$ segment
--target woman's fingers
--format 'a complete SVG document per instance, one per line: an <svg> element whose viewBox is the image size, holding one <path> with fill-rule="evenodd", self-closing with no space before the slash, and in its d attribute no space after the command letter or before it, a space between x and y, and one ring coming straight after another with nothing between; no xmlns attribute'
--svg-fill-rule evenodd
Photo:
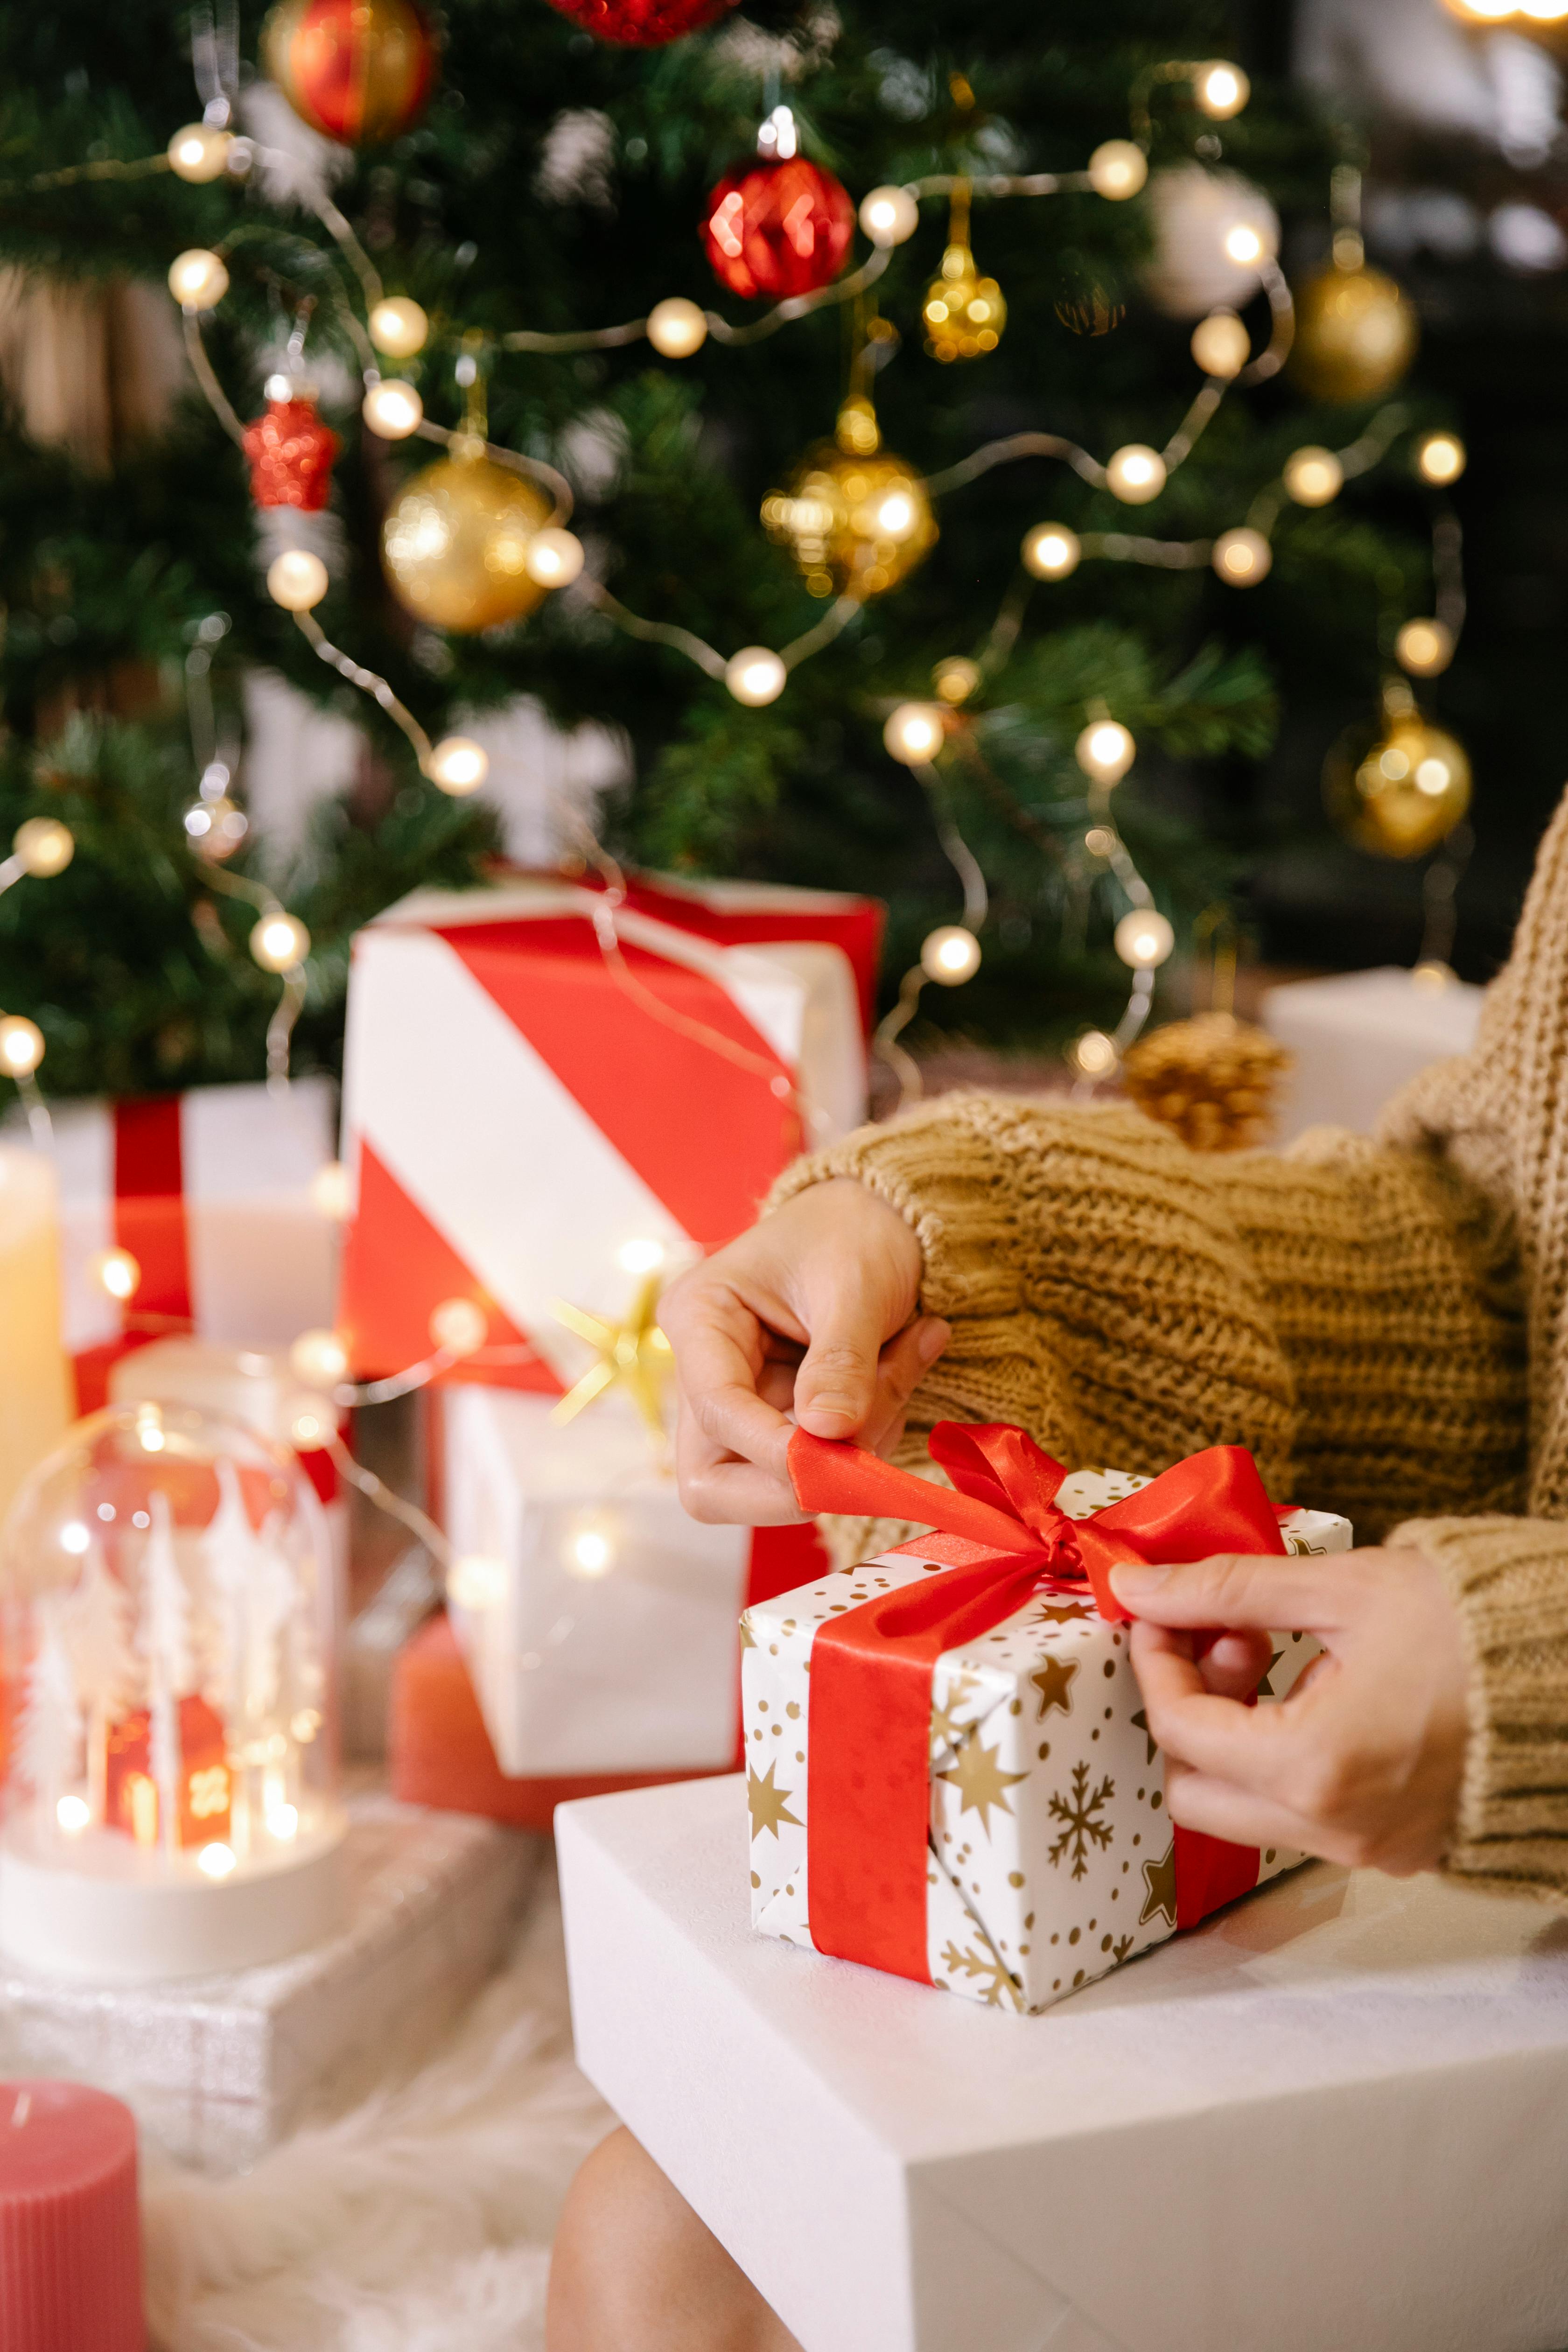
<svg viewBox="0 0 1568 2352"><path fill-rule="evenodd" d="M880 1352L877 1370L877 1383L871 1407L856 1441L870 1449L887 1454L901 1437L910 1401L917 1386L945 1347L951 1336L951 1328L940 1318L921 1318L895 1337Z"/></svg>
<svg viewBox="0 0 1568 2352"><path fill-rule="evenodd" d="M1166 1807L1171 1819L1180 1826L1246 1846L1321 1852L1321 1831L1285 1805L1167 1759L1166 1770Z"/></svg>
<svg viewBox="0 0 1568 2352"><path fill-rule="evenodd" d="M1212 1696L1205 1687L1187 1634L1140 1622L1131 1630L1131 1656L1145 1702L1149 1736L1172 1758L1259 1796L1279 1798L1300 1748L1303 1717L1311 1704L1304 1698L1297 1707L1248 1706L1233 1698Z"/></svg>
<svg viewBox="0 0 1568 2352"><path fill-rule="evenodd" d="M1292 1628L1321 1633L1341 1628L1356 1604L1355 1580L1346 1574L1342 1559L1222 1555L1199 1562L1173 1566L1119 1565L1110 1571L1117 1597L1134 1616L1165 1626L1189 1628Z"/></svg>
<svg viewBox="0 0 1568 2352"><path fill-rule="evenodd" d="M1210 1695L1238 1700L1250 1698L1268 1672L1274 1654L1270 1635L1266 1632L1241 1630L1222 1632L1197 1661L1203 1686Z"/></svg>

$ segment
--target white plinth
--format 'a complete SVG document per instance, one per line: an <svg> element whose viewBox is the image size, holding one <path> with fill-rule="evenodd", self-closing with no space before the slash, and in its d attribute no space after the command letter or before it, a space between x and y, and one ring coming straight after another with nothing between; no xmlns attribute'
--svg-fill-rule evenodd
<svg viewBox="0 0 1568 2352"><path fill-rule="evenodd" d="M1017 2017L794 1949L749 1929L744 1786L731 1777L579 1802L556 1815L578 2062L810 2352L1552 2352L1568 2342L1568 1922L1537 1904L1315 1865L1279 1883L1038 2017Z"/></svg>
<svg viewBox="0 0 1568 2352"><path fill-rule="evenodd" d="M1296 1066L1282 1090L1277 1140L1286 1143L1309 1127L1327 1123L1367 1134L1384 1106L1406 1081L1436 1059L1468 1052L1473 1045L1484 990L1455 981L1436 989L1418 984L1407 970L1387 967L1280 985L1262 993L1259 1017L1264 1027L1296 1055Z"/></svg>

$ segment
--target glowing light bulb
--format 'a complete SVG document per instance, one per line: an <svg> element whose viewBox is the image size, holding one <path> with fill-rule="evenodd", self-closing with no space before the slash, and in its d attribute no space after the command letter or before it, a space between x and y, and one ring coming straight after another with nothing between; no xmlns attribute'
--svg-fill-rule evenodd
<svg viewBox="0 0 1568 2352"><path fill-rule="evenodd" d="M306 1386L317 1390L329 1390L343 1381L348 1372L349 1360L347 1347L337 1333L325 1328L308 1330L296 1339L289 1353L293 1374Z"/></svg>
<svg viewBox="0 0 1568 2352"><path fill-rule="evenodd" d="M62 1549L74 1556L83 1556L89 1547L90 1536L88 1528L80 1521L69 1521L61 1528L58 1540Z"/></svg>
<svg viewBox="0 0 1568 2352"><path fill-rule="evenodd" d="M385 297L372 308L367 323L373 345L385 356L402 359L413 356L422 350L428 337L428 317L420 304L405 296Z"/></svg>
<svg viewBox="0 0 1568 2352"><path fill-rule="evenodd" d="M114 1299L123 1302L133 1297L141 1283L142 1270L138 1260L126 1249L114 1247L96 1253L88 1260L87 1270L89 1279Z"/></svg>
<svg viewBox="0 0 1568 2352"><path fill-rule="evenodd" d="M187 183L201 184L216 179L226 170L233 143L231 132L201 123L192 123L178 130L169 141L166 152L170 166L176 175Z"/></svg>
<svg viewBox="0 0 1568 2352"><path fill-rule="evenodd" d="M267 1807L265 1818L268 1833L276 1841L282 1843L292 1841L298 1833L300 1817L298 1810L292 1803L279 1802Z"/></svg>
<svg viewBox="0 0 1568 2352"><path fill-rule="evenodd" d="M637 1238L623 1244L616 1253L616 1262L623 1270L632 1275L640 1276L654 1272L664 1264L666 1255L664 1245L655 1239Z"/></svg>
<svg viewBox="0 0 1568 2352"><path fill-rule="evenodd" d="M535 531L528 544L523 566L531 579L550 590L567 586L581 574L584 560L584 543L570 530L555 526L545 526Z"/></svg>
<svg viewBox="0 0 1568 2352"><path fill-rule="evenodd" d="M270 598L283 609L292 612L309 611L321 602L326 593L330 581L325 565L316 554L303 550L289 550L276 557L267 572L266 585Z"/></svg>
<svg viewBox="0 0 1568 2352"><path fill-rule="evenodd" d="M889 247L908 240L920 222L918 202L907 187L884 184L869 192L859 205L860 228L875 246Z"/></svg>
<svg viewBox="0 0 1568 2352"><path fill-rule="evenodd" d="M231 1847L222 1842L214 1842L201 1848L196 1857L197 1868L209 1879L218 1883L226 1878L237 1867L237 1858Z"/></svg>
<svg viewBox="0 0 1568 2352"><path fill-rule="evenodd" d="M921 966L928 978L947 986L958 985L973 977L982 960L981 945L973 932L963 926L945 926L931 932L921 945Z"/></svg>
<svg viewBox="0 0 1568 2352"><path fill-rule="evenodd" d="M1194 362L1207 375L1225 381L1233 380L1248 362L1251 352L1251 335L1241 319L1232 310L1221 307L1201 320L1193 331L1190 347Z"/></svg>
<svg viewBox="0 0 1568 2352"><path fill-rule="evenodd" d="M335 1222L342 1222L351 1214L353 1204L353 1193L349 1169L341 1161L330 1161L320 1168L311 1180L310 1189L311 1203L319 1215Z"/></svg>
<svg viewBox="0 0 1568 2352"><path fill-rule="evenodd" d="M1429 797L1441 797L1447 790L1452 780L1452 770L1447 761L1437 755L1429 755L1416 763L1413 780L1417 790Z"/></svg>
<svg viewBox="0 0 1568 2352"><path fill-rule="evenodd" d="M336 1420L329 1401L317 1397L300 1399L289 1409L288 1423L289 1442L298 1452L311 1452L325 1449L337 1433Z"/></svg>
<svg viewBox="0 0 1568 2352"><path fill-rule="evenodd" d="M229 275L219 255L205 248L192 248L179 254L170 268L167 280L172 296L187 311L199 311L213 309L228 289Z"/></svg>
<svg viewBox="0 0 1568 2352"><path fill-rule="evenodd" d="M607 1538L597 1529L584 1529L575 1536L570 1546L569 1563L574 1575L594 1581L607 1573L614 1561L614 1549Z"/></svg>
<svg viewBox="0 0 1568 2352"><path fill-rule="evenodd" d="M1405 623L1397 633L1394 650L1398 662L1409 674L1424 677L1439 675L1448 667L1455 651L1454 633L1440 620L1418 617Z"/></svg>
<svg viewBox="0 0 1568 2352"><path fill-rule="evenodd" d="M27 874L37 878L50 878L69 866L75 851L74 836L68 825L53 818L37 817L24 821L13 837L12 850Z"/></svg>
<svg viewBox="0 0 1568 2352"><path fill-rule="evenodd" d="M42 1032L31 1020L20 1015L8 1015L0 1020L0 1066L7 1075L16 1077L31 1075L42 1062L46 1048Z"/></svg>
<svg viewBox="0 0 1568 2352"><path fill-rule="evenodd" d="M414 385L402 379L385 379L369 387L362 402L362 415L367 426L380 437L396 441L413 435L424 418L422 397Z"/></svg>
<svg viewBox="0 0 1568 2352"><path fill-rule="evenodd" d="M1129 730L1112 719L1090 721L1080 732L1075 743L1075 755L1079 765L1092 780L1108 785L1116 783L1129 770L1136 755L1136 743Z"/></svg>
<svg viewBox="0 0 1568 2352"><path fill-rule="evenodd" d="M961 656L951 656L936 665L932 676L937 693L942 701L951 707L960 706L978 690L983 681L983 672L974 661Z"/></svg>
<svg viewBox="0 0 1568 2352"><path fill-rule="evenodd" d="M430 1316L428 1328L431 1339L437 1349L458 1357L470 1357L484 1345L489 1334L489 1318L475 1301L457 1296L437 1305Z"/></svg>
<svg viewBox="0 0 1568 2352"><path fill-rule="evenodd" d="M78 1835L89 1826L91 1819L90 1808L79 1795L61 1796L56 1806L56 1816L59 1828L68 1835Z"/></svg>
<svg viewBox="0 0 1568 2352"><path fill-rule="evenodd" d="M1022 559L1026 569L1037 578L1050 580L1065 579L1077 568L1081 557L1081 543L1077 534L1066 526L1054 523L1042 523L1032 528L1022 543Z"/></svg>
<svg viewBox="0 0 1568 2352"><path fill-rule="evenodd" d="M788 676L784 662L774 651L762 646L749 646L737 653L726 666L723 682L735 700L751 707L761 707L775 701L783 691Z"/></svg>
<svg viewBox="0 0 1568 2352"><path fill-rule="evenodd" d="M1413 986L1423 993L1440 993L1457 982L1457 975L1446 962L1434 959L1419 962L1412 968L1410 977Z"/></svg>
<svg viewBox="0 0 1568 2352"><path fill-rule="evenodd" d="M657 303L648 315L646 331L651 346L663 356L675 360L692 356L705 342L710 331L705 313L697 303L683 297L669 297Z"/></svg>
<svg viewBox="0 0 1568 2352"><path fill-rule="evenodd" d="M1465 470L1468 457L1465 446L1457 435L1447 432L1435 432L1424 436L1416 446L1415 462L1422 478L1434 485L1445 486L1458 479Z"/></svg>
<svg viewBox="0 0 1568 2352"><path fill-rule="evenodd" d="M1148 161L1142 150L1131 141L1115 139L1101 143L1091 154L1088 165L1088 175L1093 191L1107 200L1119 201L1135 196L1145 184L1148 175Z"/></svg>
<svg viewBox="0 0 1568 2352"><path fill-rule="evenodd" d="M1092 1029L1080 1035L1070 1048L1070 1058L1082 1076L1097 1078L1109 1075L1116 1066L1119 1057L1114 1041L1103 1032Z"/></svg>
<svg viewBox="0 0 1568 2352"><path fill-rule="evenodd" d="M1223 250L1226 257L1237 267L1250 267L1263 259L1267 250L1265 238L1258 228L1247 223L1236 223L1226 233L1223 240Z"/></svg>
<svg viewBox="0 0 1568 2352"><path fill-rule="evenodd" d="M1245 525L1224 532L1214 543L1211 560L1215 574L1233 587L1257 586L1268 574L1272 565L1272 550L1265 535Z"/></svg>
<svg viewBox="0 0 1568 2352"><path fill-rule="evenodd" d="M1090 855L1108 859L1116 845L1116 835L1110 827L1100 825L1089 827L1084 835L1084 845Z"/></svg>
<svg viewBox="0 0 1568 2352"><path fill-rule="evenodd" d="M430 779L444 793L459 798L478 790L487 781L489 766L489 754L475 740L461 736L452 736L437 742L429 756L426 772Z"/></svg>
<svg viewBox="0 0 1568 2352"><path fill-rule="evenodd" d="M1117 955L1124 963L1135 969L1152 969L1164 962L1174 948L1174 932L1168 919L1155 909L1137 908L1121 917L1116 927L1112 939Z"/></svg>
<svg viewBox="0 0 1568 2352"><path fill-rule="evenodd" d="M882 735L888 753L900 763L914 766L929 761L941 748L946 734L946 717L939 706L911 702L899 705L886 720Z"/></svg>
<svg viewBox="0 0 1568 2352"><path fill-rule="evenodd" d="M281 975L300 966L310 951L310 937L302 921L280 909L263 916L251 931L248 947L253 959L263 970Z"/></svg>
<svg viewBox="0 0 1568 2352"><path fill-rule="evenodd" d="M1283 482L1289 495L1296 503L1311 509L1331 502L1342 488L1344 476L1342 461L1331 449L1310 444L1296 450L1288 460L1283 470Z"/></svg>
<svg viewBox="0 0 1568 2352"><path fill-rule="evenodd" d="M1113 454L1106 468L1107 484L1114 495L1125 504L1144 504L1158 497L1165 486L1167 470L1163 457L1150 446L1133 444L1125 446Z"/></svg>
<svg viewBox="0 0 1568 2352"><path fill-rule="evenodd" d="M1199 68L1194 79L1194 97L1201 110L1214 120L1227 120L1238 113L1247 104L1250 94L1249 79L1240 68L1227 61L1213 59Z"/></svg>
<svg viewBox="0 0 1568 2352"><path fill-rule="evenodd" d="M498 1558L468 1554L454 1560L447 1571L446 1587L448 1599L455 1606L469 1611L481 1612L498 1606L505 1597L507 1576L505 1562Z"/></svg>

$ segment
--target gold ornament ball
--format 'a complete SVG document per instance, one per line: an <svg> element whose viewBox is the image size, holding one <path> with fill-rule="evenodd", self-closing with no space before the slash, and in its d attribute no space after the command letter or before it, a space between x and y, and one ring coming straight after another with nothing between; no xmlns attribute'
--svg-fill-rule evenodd
<svg viewBox="0 0 1568 2352"><path fill-rule="evenodd" d="M1332 501L1343 486L1343 467L1341 460L1333 450L1310 444L1296 450L1288 460L1282 472L1286 492L1296 504L1316 509Z"/></svg>
<svg viewBox="0 0 1568 2352"><path fill-rule="evenodd" d="M1329 402L1354 402L1381 396L1401 380L1414 358L1420 336L1415 308L1394 279L1366 267L1346 270L1331 264L1308 279L1296 292L1297 331L1289 367L1296 382L1310 397Z"/></svg>
<svg viewBox="0 0 1568 2352"><path fill-rule="evenodd" d="M648 315L646 331L648 341L661 356L675 359L692 356L707 340L709 330L706 315L697 303L686 298L671 297L658 301Z"/></svg>
<svg viewBox="0 0 1568 2352"><path fill-rule="evenodd" d="M62 871L70 864L75 849L74 836L68 825L54 818L36 817L24 821L13 837L13 854L29 877L50 878Z"/></svg>
<svg viewBox="0 0 1568 2352"><path fill-rule="evenodd" d="M1064 580L1077 568L1081 557L1081 543L1077 534L1067 526L1046 522L1033 527L1023 541L1021 554L1026 568L1037 578L1047 580Z"/></svg>
<svg viewBox="0 0 1568 2352"><path fill-rule="evenodd" d="M1194 362L1208 375L1223 381L1232 381L1247 363L1251 354L1250 332L1236 311L1220 307L1201 320L1193 331L1190 346Z"/></svg>
<svg viewBox="0 0 1568 2352"><path fill-rule="evenodd" d="M1295 1058L1266 1033L1225 1013L1210 1013L1167 1024L1131 1048L1124 1058L1123 1079L1127 1094L1145 1114L1172 1128L1191 1149L1207 1152L1243 1150L1265 1141L1275 1112L1275 1090Z"/></svg>
<svg viewBox="0 0 1568 2352"><path fill-rule="evenodd" d="M885 451L865 455L827 446L810 456L785 492L771 493L762 505L762 520L773 540L788 547L812 593L823 596L852 591L858 596L877 595L896 585L925 557L939 534L922 481L903 460Z"/></svg>
<svg viewBox="0 0 1568 2352"><path fill-rule="evenodd" d="M528 570L529 547L552 511L547 499L532 483L486 457L481 446L473 452L462 447L413 477L390 508L383 526L383 562L389 582L404 607L425 624L458 634L471 634L524 616L537 607L547 592Z"/></svg>
<svg viewBox="0 0 1568 2352"><path fill-rule="evenodd" d="M395 296L384 298L372 308L368 320L369 334L375 348L385 356L398 358L412 357L424 348L428 335L428 318L422 306L409 297Z"/></svg>
<svg viewBox="0 0 1568 2352"><path fill-rule="evenodd" d="M1131 141L1114 139L1101 143L1090 155L1087 173L1093 191L1106 200L1125 201L1141 192L1148 177L1148 162L1143 151Z"/></svg>
<svg viewBox="0 0 1568 2352"><path fill-rule="evenodd" d="M180 179L195 184L218 179L227 167L233 140L231 132L199 122L182 127L169 141L166 152L171 168Z"/></svg>
<svg viewBox="0 0 1568 2352"><path fill-rule="evenodd" d="M1394 650L1402 668L1413 676L1426 677L1440 675L1451 663L1455 650L1454 632L1444 623L1434 618L1415 618L1405 623L1398 632Z"/></svg>
<svg viewBox="0 0 1568 2352"><path fill-rule="evenodd" d="M928 353L944 363L973 358L995 349L1006 320L1006 305L996 279L978 275L969 247L956 244L946 248L939 276L928 287L921 311Z"/></svg>
<svg viewBox="0 0 1568 2352"><path fill-rule="evenodd" d="M1224 532L1215 541L1211 561L1215 575L1231 586L1244 588L1258 585L1268 576L1273 563L1272 549L1264 534L1244 525Z"/></svg>
<svg viewBox="0 0 1568 2352"><path fill-rule="evenodd" d="M413 384L402 379L385 379L369 387L362 402L362 415L366 425L381 438L395 440L409 437L422 422L424 413L421 396Z"/></svg>
<svg viewBox="0 0 1568 2352"><path fill-rule="evenodd" d="M1351 730L1330 753L1324 771L1325 797L1331 815L1353 844L1375 854L1399 859L1417 858L1441 842L1466 815L1471 798L1471 768L1467 753L1454 736L1423 720L1405 688L1402 698L1392 688L1385 692L1384 718L1375 729Z"/></svg>

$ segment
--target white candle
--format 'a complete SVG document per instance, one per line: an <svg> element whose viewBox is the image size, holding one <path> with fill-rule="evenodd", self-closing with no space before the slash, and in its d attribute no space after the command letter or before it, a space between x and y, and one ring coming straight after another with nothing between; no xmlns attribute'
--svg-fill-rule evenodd
<svg viewBox="0 0 1568 2352"><path fill-rule="evenodd" d="M0 1515L28 1471L58 1443L73 1416L68 1370L62 1345L58 1202L55 1171L46 1156L29 1150L0 1146Z"/></svg>

